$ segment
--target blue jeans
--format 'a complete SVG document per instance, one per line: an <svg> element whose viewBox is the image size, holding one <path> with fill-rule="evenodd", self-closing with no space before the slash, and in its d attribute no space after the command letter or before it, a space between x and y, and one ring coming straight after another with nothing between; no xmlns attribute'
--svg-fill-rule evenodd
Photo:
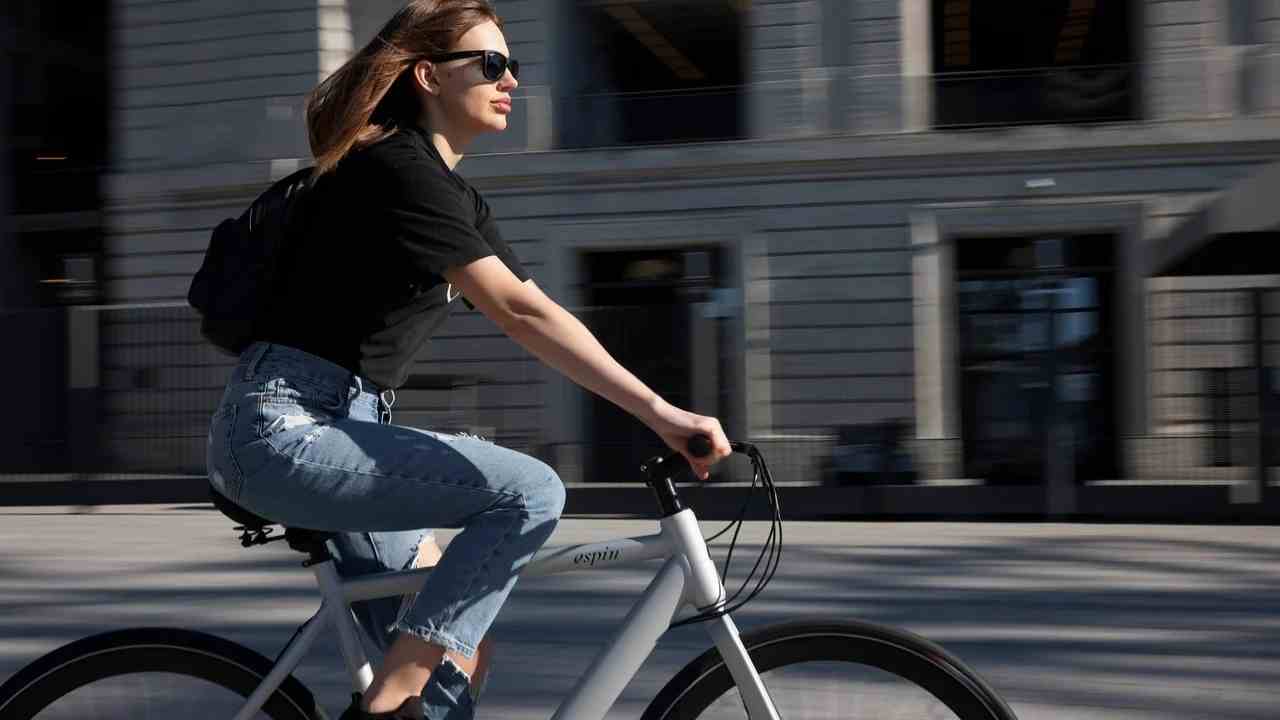
<svg viewBox="0 0 1280 720"><path fill-rule="evenodd" d="M377 392L362 378L326 360L287 346L258 342L243 352L213 416L209 437L208 466L214 488L247 509L288 526L342 533L334 541L339 571L349 575L411 567L424 528L462 528L420 590L401 613L396 597L377 601L357 610L361 620L374 638L383 648L398 630L471 658L515 582L519 572L550 536L564 507L564 486L552 468L536 459L478 438L443 434L381 422L383 405ZM448 661L431 677L468 682ZM449 712L429 711L429 717L468 717L469 712L457 707ZM458 698L457 688L436 688L434 694ZM431 680L423 694L430 708Z"/></svg>

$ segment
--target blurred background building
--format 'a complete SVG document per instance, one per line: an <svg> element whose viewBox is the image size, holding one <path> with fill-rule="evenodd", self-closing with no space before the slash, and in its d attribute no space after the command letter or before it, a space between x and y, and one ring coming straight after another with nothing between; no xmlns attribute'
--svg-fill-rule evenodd
<svg viewBox="0 0 1280 720"><path fill-rule="evenodd" d="M547 293L577 311L622 362L674 402L721 417L730 435L763 445L780 481L819 484L829 512L1280 517L1280 252L1280 203L1280 0L498 0L509 45L524 70L508 132L485 140L460 168L488 197L513 245ZM0 174L0 315L11 411L0 439L0 470L11 483L62 477L183 478L203 472L206 425L232 361L203 343L184 295L216 222L239 211L272 180L311 162L303 123L303 96L375 34L398 0L86 0L74 6L11 0L3 11L0 137L8 152ZM653 440L638 423L548 371L475 312L460 312L429 345L395 408L396 423L478 431L552 461L565 479L588 487L629 480Z"/></svg>

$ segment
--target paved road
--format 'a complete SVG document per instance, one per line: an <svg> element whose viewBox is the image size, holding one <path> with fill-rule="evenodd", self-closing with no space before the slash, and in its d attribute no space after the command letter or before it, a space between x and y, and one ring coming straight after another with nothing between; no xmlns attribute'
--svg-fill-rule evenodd
<svg viewBox="0 0 1280 720"><path fill-rule="evenodd" d="M1163 720L1276 718L1280 682L1280 532L1268 527L921 523L789 523L785 564L766 594L737 617L744 629L804 613L853 617L901 626L938 641L968 661L1003 693L1023 720ZM47 650L90 632L133 625L177 625L224 634L271 657L314 607L313 580L286 547L240 549L225 518L203 506L106 506L81 514L70 508L0 509L0 679ZM547 717L648 578L638 570L571 574L523 581L497 625L501 656L479 716L528 720ZM660 684L706 645L700 629L681 629L668 634L609 718L637 718ZM347 692L336 650L329 642L315 649L298 674L336 714ZM654 524L636 521L565 520L551 545L648 533ZM752 523L743 534L758 542L764 526Z"/></svg>

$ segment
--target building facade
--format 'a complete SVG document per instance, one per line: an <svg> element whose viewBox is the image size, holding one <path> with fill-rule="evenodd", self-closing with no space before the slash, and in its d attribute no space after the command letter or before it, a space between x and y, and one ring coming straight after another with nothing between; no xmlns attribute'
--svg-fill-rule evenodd
<svg viewBox="0 0 1280 720"><path fill-rule="evenodd" d="M1167 239L1223 194L1280 159L1280 3L1276 0L1066 0L1020 11L995 0L704 0L499 0L509 46L524 68L510 128L469 155L459 170L486 194L513 246L548 294L575 310L625 364L675 402L721 417L731 436L760 442L779 458L778 480L860 484L903 471L912 486L947 493L921 503L1068 514L1106 508L1108 491L1141 501L1159 489L1192 488L1176 502L1260 503L1267 492L1262 400L1280 280L1267 252L1234 273L1177 264L1212 239L1205 232L1175 255ZM70 353L100 405L103 463L140 472L199 471L208 417L232 361L204 346L183 300L214 223L241 210L268 182L310 162L303 121L304 94L374 36L398 1L111 2L112 72L100 300ZM648 439L636 424L546 369L474 312L459 312L431 342L414 367L419 378L397 398L394 421L424 427L466 425L546 458L572 483L626 480Z"/></svg>

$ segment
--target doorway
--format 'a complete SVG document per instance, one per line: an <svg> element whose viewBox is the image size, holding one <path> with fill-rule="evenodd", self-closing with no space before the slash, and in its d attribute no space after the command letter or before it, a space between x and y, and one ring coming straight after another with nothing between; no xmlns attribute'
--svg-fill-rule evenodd
<svg viewBox="0 0 1280 720"><path fill-rule="evenodd" d="M1112 233L965 239L958 240L956 257L963 453L965 475L992 483L1043 483L1056 472L1065 472L1075 482L1117 477L1119 465L1114 317L1116 238Z"/></svg>
<svg viewBox="0 0 1280 720"><path fill-rule="evenodd" d="M581 252L579 274L584 279L582 320L615 359L668 402L701 414L720 416L728 406L721 379L727 376L723 334L714 312L708 312L724 274L724 256L717 245ZM584 393L584 479L593 482L634 482L634 472L645 459L666 449L653 432L626 412L593 393Z"/></svg>

